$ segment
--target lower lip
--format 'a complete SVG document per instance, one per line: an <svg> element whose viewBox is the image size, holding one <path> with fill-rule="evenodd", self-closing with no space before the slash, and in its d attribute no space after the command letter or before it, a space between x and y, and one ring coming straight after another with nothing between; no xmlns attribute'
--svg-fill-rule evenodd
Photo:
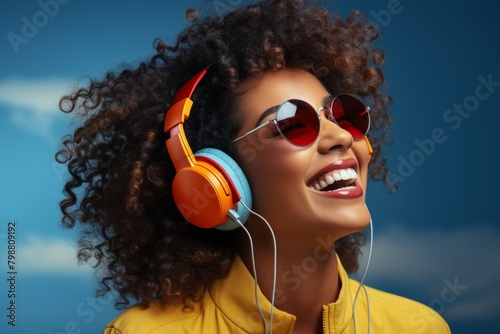
<svg viewBox="0 0 500 334"><path fill-rule="evenodd" d="M358 180L355 180L354 185L349 187L344 188L332 191L328 191L324 192L318 191L315 190L315 192L323 196L337 198L348 199L352 199L357 198L363 195L363 190L358 182Z"/></svg>

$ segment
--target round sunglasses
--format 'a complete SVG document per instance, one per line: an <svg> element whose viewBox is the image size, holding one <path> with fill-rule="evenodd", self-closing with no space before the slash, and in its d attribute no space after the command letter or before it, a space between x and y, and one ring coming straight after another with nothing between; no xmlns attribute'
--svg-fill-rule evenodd
<svg viewBox="0 0 500 334"><path fill-rule="evenodd" d="M320 116L321 111L326 110L327 118L335 123L340 127L350 133L355 140L362 139L368 132L370 125L370 108L364 105L360 100L353 96L348 94L339 94L332 99L328 106L323 106L316 111L311 105L304 101L296 99L287 100L278 107L275 118L258 126L239 137L233 140L233 143L242 139L271 123L275 125L277 131L276 135L281 135L289 142L297 146L309 146L316 140L319 134L321 117Z"/></svg>

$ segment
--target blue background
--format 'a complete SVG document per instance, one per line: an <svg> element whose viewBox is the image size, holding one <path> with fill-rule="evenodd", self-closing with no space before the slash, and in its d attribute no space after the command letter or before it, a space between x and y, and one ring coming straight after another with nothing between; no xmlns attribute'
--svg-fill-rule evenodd
<svg viewBox="0 0 500 334"><path fill-rule="evenodd" d="M342 16L355 8L363 10L367 18L380 27L381 37L379 42L388 57L384 67L388 88L395 101L392 110L394 143L388 151L387 157L400 189L391 195L380 183L370 183L367 201L374 219L375 237L372 262L365 283L418 300L440 312L450 324L453 333L494 333L499 326L500 304L500 232L494 199L499 180L497 123L499 119L500 86L498 5L491 1L459 2L449 0L431 3L420 0L361 0L357 1L323 1ZM0 307L0 333L98 333L117 313L110 298L94 298L95 277L87 266L77 266L74 257L75 232L61 229L58 202L66 173L53 160L60 137L76 126L70 117L56 110L58 98L78 85L85 85L90 77L101 78L108 69L116 69L122 63L135 64L153 54L152 42L157 36L169 42L186 26L185 11L189 6L216 15L249 1L238 0L169 2L148 0L130 2L61 0L54 6L55 0L25 0L0 4ZM16 221L17 318L16 327L7 326L7 223ZM460 117L454 111L460 104L465 113ZM19 44L13 43L14 34L25 39ZM30 30L29 23L38 25Z"/></svg>

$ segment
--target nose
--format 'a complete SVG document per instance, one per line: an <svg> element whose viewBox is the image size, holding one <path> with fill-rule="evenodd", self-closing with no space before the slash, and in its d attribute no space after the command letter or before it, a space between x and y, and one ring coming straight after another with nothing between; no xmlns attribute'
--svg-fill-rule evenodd
<svg viewBox="0 0 500 334"><path fill-rule="evenodd" d="M353 142L353 137L348 131L341 128L338 124L334 122L332 114L330 108L324 108L320 111L321 115L320 131L318 141L318 151L322 153L327 153L334 150L344 151L349 149Z"/></svg>

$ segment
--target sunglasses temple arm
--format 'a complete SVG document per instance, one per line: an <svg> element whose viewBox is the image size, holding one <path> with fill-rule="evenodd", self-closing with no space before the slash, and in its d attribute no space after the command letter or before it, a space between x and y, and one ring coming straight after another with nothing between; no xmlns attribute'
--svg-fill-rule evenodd
<svg viewBox="0 0 500 334"><path fill-rule="evenodd" d="M275 120L271 120L258 126L241 136L233 140L233 144L234 143L246 137L255 132L261 128L269 124L270 123L275 123Z"/></svg>
<svg viewBox="0 0 500 334"><path fill-rule="evenodd" d="M371 160L371 157L373 153L373 149L370 142L368 138L369 137L365 135L364 138L366 143L368 147L369 153L369 157Z"/></svg>

